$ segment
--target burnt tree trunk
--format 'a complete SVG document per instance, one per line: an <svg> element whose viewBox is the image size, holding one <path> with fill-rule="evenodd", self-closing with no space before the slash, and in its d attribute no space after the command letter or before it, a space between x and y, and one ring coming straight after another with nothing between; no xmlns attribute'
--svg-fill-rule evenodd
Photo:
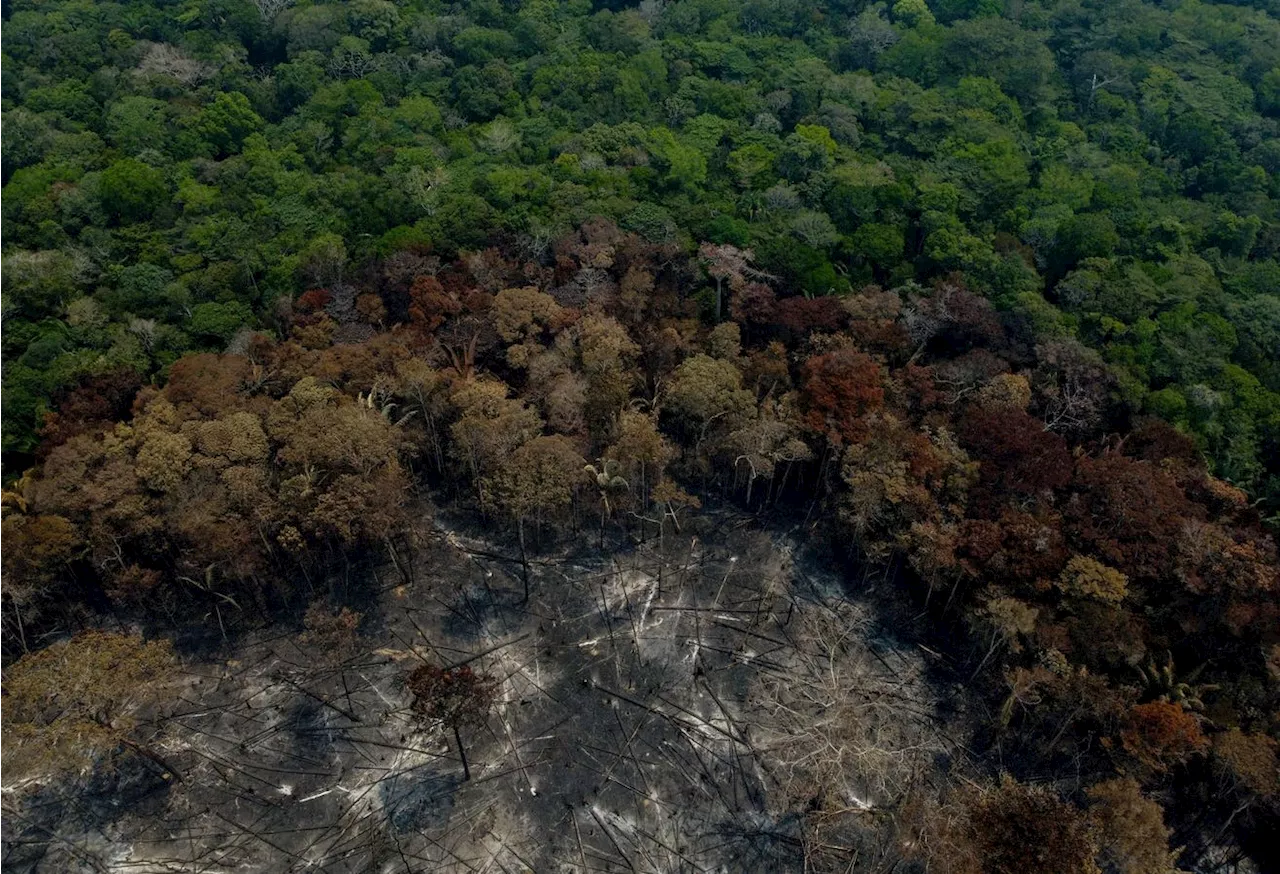
<svg viewBox="0 0 1280 874"><path fill-rule="evenodd" d="M452 725L453 734L457 745L464 773L464 781L469 781L471 778L468 761L458 725L455 721Z"/></svg>

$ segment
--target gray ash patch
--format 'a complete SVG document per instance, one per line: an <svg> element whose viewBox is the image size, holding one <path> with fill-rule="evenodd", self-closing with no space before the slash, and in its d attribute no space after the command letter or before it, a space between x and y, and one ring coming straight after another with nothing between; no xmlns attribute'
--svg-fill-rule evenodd
<svg viewBox="0 0 1280 874"><path fill-rule="evenodd" d="M460 776L450 773L442 773L433 767L424 766L395 773L378 784L378 795L389 828L399 836L446 826L453 806L454 796L461 783Z"/></svg>
<svg viewBox="0 0 1280 874"><path fill-rule="evenodd" d="M868 605L847 600L836 578L818 580L793 543L736 521L719 526L714 544L668 533L664 556L653 539L616 554L537 555L528 604L509 547L443 528L419 556L412 585L384 587L377 602L361 606L377 636L344 661L291 633L264 634L188 667L164 712L138 715L155 726L151 741L183 779L151 795L104 782L81 787L82 803L111 814L92 816L29 791L11 809L30 820L40 810L37 829L5 813L5 871L391 872L396 871L686 871L769 872L844 870L851 858L892 854L895 839L880 816L955 754L919 653L894 640ZM495 680L495 701L484 717L459 729L472 777L467 782L452 729L414 716L404 678L424 661L442 667L463 664Z"/></svg>
<svg viewBox="0 0 1280 874"><path fill-rule="evenodd" d="M518 593L496 589L486 582L468 582L460 587L445 603L449 613L443 621L443 629L452 636L475 639L484 638L504 633L507 629L519 625L521 620L520 614L523 610Z"/></svg>

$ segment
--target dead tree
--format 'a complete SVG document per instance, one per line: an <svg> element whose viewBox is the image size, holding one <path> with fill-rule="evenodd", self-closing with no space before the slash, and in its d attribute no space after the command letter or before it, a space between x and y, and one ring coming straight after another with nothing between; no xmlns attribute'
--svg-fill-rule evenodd
<svg viewBox="0 0 1280 874"><path fill-rule="evenodd" d="M415 715L424 722L438 721L452 729L464 771L464 780L470 780L470 769L461 735L461 727L481 724L487 716L494 699L497 686L496 680L488 675L475 673L470 667L440 668L430 665L423 665L412 671L407 680L407 686L413 697L411 708Z"/></svg>

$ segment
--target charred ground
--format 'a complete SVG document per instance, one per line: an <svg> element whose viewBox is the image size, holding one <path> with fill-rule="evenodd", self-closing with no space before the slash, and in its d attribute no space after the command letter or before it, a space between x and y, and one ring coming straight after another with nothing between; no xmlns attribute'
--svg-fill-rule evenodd
<svg viewBox="0 0 1280 874"><path fill-rule="evenodd" d="M892 815L912 788L945 774L953 757L963 754L964 728L929 675L926 651L894 637L869 600L857 599L795 535L763 529L753 518L723 514L665 540L661 555L655 538L607 556L594 552L542 556L533 567L532 598L521 604L518 563L495 559L505 548L438 527L416 562L411 584L384 567L377 605L345 644L315 633L251 632L206 660L185 664L161 704L145 715L146 741L173 770L139 756L124 760L109 775L40 790L5 818L6 869L52 871L570 871L802 871L822 860L886 871L899 856ZM468 667L496 680L497 694L484 720L461 731L473 778L466 782L455 742L443 725L414 717L404 677L420 663Z"/></svg>

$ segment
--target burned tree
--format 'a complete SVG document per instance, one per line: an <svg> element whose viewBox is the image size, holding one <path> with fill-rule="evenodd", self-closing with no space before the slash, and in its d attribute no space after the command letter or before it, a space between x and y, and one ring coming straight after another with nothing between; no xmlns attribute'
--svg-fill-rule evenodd
<svg viewBox="0 0 1280 874"><path fill-rule="evenodd" d="M161 766L165 779L182 778L152 747L134 737L140 722L136 712L150 700L157 700L177 663L169 641L144 641L140 636L98 631L89 631L25 656L5 672L3 721L4 765L9 774L78 773L109 763L126 748Z"/></svg>
<svg viewBox="0 0 1280 874"><path fill-rule="evenodd" d="M494 699L497 683L495 679L487 675L477 673L467 666L440 668L427 664L417 668L408 676L406 685L413 696L411 708L418 720L424 723L439 722L451 729L457 745L464 772L464 780L470 780L470 769L461 735L461 727L481 724L487 716Z"/></svg>
<svg viewBox="0 0 1280 874"><path fill-rule="evenodd" d="M484 500L514 520L517 528L523 584L523 600L528 602L530 575L525 533L526 521L531 515L537 522L547 515L572 504L576 486L583 482L585 462L567 438L554 435L536 437L521 445L502 462L495 473L481 481L481 492Z"/></svg>

